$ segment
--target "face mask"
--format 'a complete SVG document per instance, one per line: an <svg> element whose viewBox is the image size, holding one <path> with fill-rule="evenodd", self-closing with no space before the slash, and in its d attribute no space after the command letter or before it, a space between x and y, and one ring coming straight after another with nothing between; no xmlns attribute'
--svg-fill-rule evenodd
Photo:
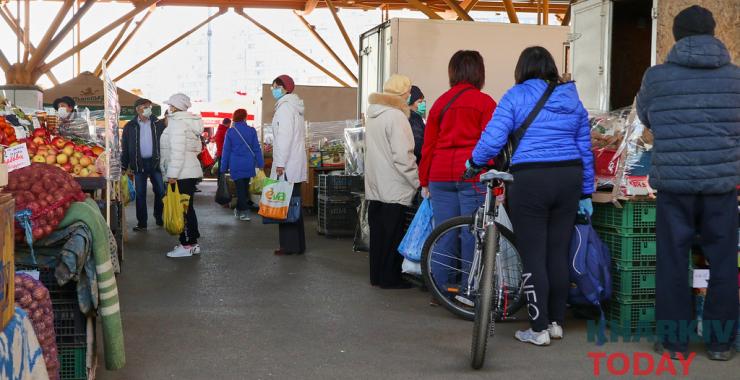
<svg viewBox="0 0 740 380"><path fill-rule="evenodd" d="M61 108L57 111L58 117L63 118L67 118L65 117L69 116L69 111L65 108Z"/></svg>
<svg viewBox="0 0 740 380"><path fill-rule="evenodd" d="M169 110L168 116L172 116L170 115L174 113L177 111L172 105L171 107L170 105Z"/></svg>
<svg viewBox="0 0 740 380"><path fill-rule="evenodd" d="M273 96L275 100L279 100L283 95L283 91L282 88L278 87L272 89L272 96Z"/></svg>
<svg viewBox="0 0 740 380"><path fill-rule="evenodd" d="M425 115L427 110L426 107L426 103L427 102L423 101L418 105L417 109L417 113L422 116L424 116Z"/></svg>
<svg viewBox="0 0 740 380"><path fill-rule="evenodd" d="M152 108L150 107L143 109L142 116L149 118L152 114Z"/></svg>

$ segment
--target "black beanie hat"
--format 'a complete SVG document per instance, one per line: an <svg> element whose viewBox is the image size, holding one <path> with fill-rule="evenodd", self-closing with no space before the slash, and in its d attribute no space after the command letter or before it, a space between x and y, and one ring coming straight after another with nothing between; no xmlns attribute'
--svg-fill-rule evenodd
<svg viewBox="0 0 740 380"><path fill-rule="evenodd" d="M714 32L716 24L712 13L708 9L695 5L682 10L674 19L673 32L675 40L678 41L686 37L697 35L714 35Z"/></svg>
<svg viewBox="0 0 740 380"><path fill-rule="evenodd" d="M144 98L139 98L135 101L134 106L134 108L137 108L142 105L147 104L152 104L152 101L148 99Z"/></svg>
<svg viewBox="0 0 740 380"><path fill-rule="evenodd" d="M412 105L414 103L418 100L424 98L424 94L421 91L418 86L412 86L410 92L410 96L408 105Z"/></svg>

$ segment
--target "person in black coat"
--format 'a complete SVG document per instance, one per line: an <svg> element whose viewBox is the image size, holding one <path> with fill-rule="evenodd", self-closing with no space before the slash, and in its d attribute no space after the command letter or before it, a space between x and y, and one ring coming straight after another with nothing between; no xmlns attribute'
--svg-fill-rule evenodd
<svg viewBox="0 0 740 380"><path fill-rule="evenodd" d="M147 179L152 183L154 195L154 215L157 226L163 226L163 206L162 199L165 194L165 189L162 174L160 170L160 138L164 129L164 124L159 122L156 117L152 115L152 102L144 98L136 100L135 105L137 115L124 126L121 143L122 148L121 159L121 167L133 173L136 191L136 209L137 225L133 230L138 231L145 231L147 227Z"/></svg>
<svg viewBox="0 0 740 380"><path fill-rule="evenodd" d="M640 119L653 133L655 139L649 180L651 186L658 190L656 228L657 250L656 283L656 311L657 331L661 331L661 325L683 331L678 327L693 320L689 285L687 281L688 255L695 234L700 234L702 250L711 265L711 275L702 319L719 324L730 336L717 331L713 323L711 331L704 330L709 358L713 360L730 360L738 315L737 250L738 243L737 186L740 182L740 69L731 62L730 54L724 44L714 36L715 21L710 10L693 5L679 13L674 20L673 31L676 42L664 63L647 69L637 100L637 111ZM660 352L667 350L671 355L688 353L687 334L663 333L655 349Z"/></svg>
<svg viewBox="0 0 740 380"><path fill-rule="evenodd" d="M421 160L422 148L424 140L424 136L425 126L424 117L426 114L426 103L423 92L416 86L412 86L411 90L411 94L408 100L408 104L411 111L409 119L413 133L415 145L414 149L417 165Z"/></svg>

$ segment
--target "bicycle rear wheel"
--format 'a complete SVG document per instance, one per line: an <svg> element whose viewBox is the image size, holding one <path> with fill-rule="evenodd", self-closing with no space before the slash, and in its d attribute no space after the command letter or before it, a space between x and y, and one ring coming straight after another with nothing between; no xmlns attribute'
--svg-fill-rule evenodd
<svg viewBox="0 0 740 380"><path fill-rule="evenodd" d="M421 264L424 281L435 300L453 314L467 320L474 320L475 308L459 301L456 297L460 296L467 297L466 290L467 284L466 279L469 274L472 259L465 260L465 256L471 258L474 247L474 237L471 232L473 221L473 216L459 216L448 220L436 227L429 236L423 248ZM521 284L521 276L522 270L520 258L513 244L513 234L508 230L499 226L499 252L497 266L497 270L494 274L494 297L498 297L499 289L501 289L503 300L494 315L498 318L505 318L515 313L522 307ZM463 239L470 239L464 249L470 249L470 254L462 254L463 246Z"/></svg>
<svg viewBox="0 0 740 380"><path fill-rule="evenodd" d="M487 227L484 251L483 251L479 284L478 287L478 296L475 303L475 313L472 342L471 347L471 367L476 370L481 368L484 364L488 338L493 332L495 325L494 310L497 310L498 297L494 297L494 276L496 260L496 253L498 248L499 234L493 224Z"/></svg>

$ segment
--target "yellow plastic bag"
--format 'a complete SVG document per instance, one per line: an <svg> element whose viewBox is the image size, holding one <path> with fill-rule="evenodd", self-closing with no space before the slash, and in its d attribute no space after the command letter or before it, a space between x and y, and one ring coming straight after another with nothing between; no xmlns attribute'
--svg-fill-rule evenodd
<svg viewBox="0 0 740 380"><path fill-rule="evenodd" d="M167 186L167 193L163 199L163 212L164 226L167 232L173 235L178 235L183 232L185 224L185 220L184 216L189 204L190 196L185 194L180 194L178 186L175 182L174 186L170 185Z"/></svg>
<svg viewBox="0 0 740 380"><path fill-rule="evenodd" d="M257 169L256 176L251 179L250 184L249 190L251 194L262 194L265 179L267 178L263 170Z"/></svg>
<svg viewBox="0 0 740 380"><path fill-rule="evenodd" d="M129 180L128 176L124 174L124 175L121 176L120 184L119 184L121 195L122 201L124 205L125 206L129 204L131 200L129 191L128 186Z"/></svg>

